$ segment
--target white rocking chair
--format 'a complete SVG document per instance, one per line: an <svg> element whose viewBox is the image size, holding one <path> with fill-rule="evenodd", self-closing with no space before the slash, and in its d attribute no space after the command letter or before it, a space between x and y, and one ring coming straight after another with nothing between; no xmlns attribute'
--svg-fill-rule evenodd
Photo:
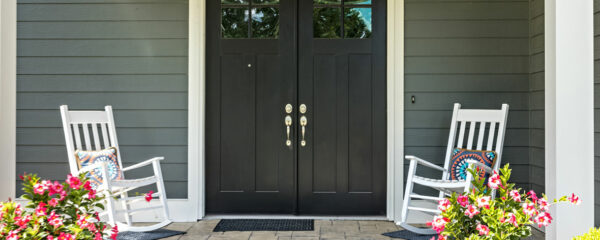
<svg viewBox="0 0 600 240"><path fill-rule="evenodd" d="M106 197L106 211L102 214L107 214L109 223L113 226L117 225L120 231L132 231L139 232L155 230L170 224L169 214L160 164L164 157L157 157L123 168L116 133L115 125L111 106L106 106L104 111L69 111L66 105L60 106L71 175L77 175L82 172L101 168L104 181L95 189ZM106 163L92 165L79 169L75 154L75 150L100 150L114 146L117 150L117 157L119 166L122 172L128 171L142 167L152 165L154 172L154 176L136 179L125 179L124 175L122 180L110 180ZM129 197L128 192L136 188L156 184L157 192L152 194L153 198L158 196L160 205L131 209L135 202L142 202L141 206L146 205L144 196ZM132 214L161 208L165 219L159 223L147 226L132 226ZM117 214L124 214L125 224L116 220ZM122 210L115 210L116 203L122 204ZM92 132L93 142L90 137L90 128ZM86 148L83 149L82 142Z"/></svg>
<svg viewBox="0 0 600 240"><path fill-rule="evenodd" d="M407 230L420 234L435 234L434 230L427 228L420 228L407 224L408 210L422 212L434 215L440 213L439 209L434 209L423 207L412 206L410 203L412 199L417 199L433 201L437 201L442 199L453 192L464 192L470 189L473 176L468 172L466 180L449 180L451 154L455 148L464 148L472 150L480 150L484 149L484 137L487 128L487 142L485 149L489 151L493 149L498 154L493 169L475 161L468 161L470 168L478 167L489 173L500 168L504 137L509 106L503 103L501 110L461 109L461 104L455 103L451 123L448 144L443 168L432 163L426 161L415 156L406 156L406 160L410 160L410 165L408 170L407 181L402 210L400 226ZM441 171L442 175L442 179L435 179L427 178L416 175L416 171L418 165ZM438 196L426 196L414 193L413 189L414 183L440 191ZM469 124L469 129L466 147L463 147L466 125ZM476 146L474 146L475 131L479 122L479 129ZM457 132L458 122L460 124L457 141ZM498 125L497 136L495 136L496 127Z"/></svg>

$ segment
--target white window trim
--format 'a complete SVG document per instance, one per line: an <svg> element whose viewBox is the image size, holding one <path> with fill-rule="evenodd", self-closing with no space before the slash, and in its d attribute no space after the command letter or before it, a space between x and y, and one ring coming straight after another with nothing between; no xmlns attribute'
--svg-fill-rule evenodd
<svg viewBox="0 0 600 240"><path fill-rule="evenodd" d="M4 201L10 198L15 199L16 179L16 59L16 22L16 0L1 0L0 3L0 153L2 153L0 160L0 197L0 201Z"/></svg>

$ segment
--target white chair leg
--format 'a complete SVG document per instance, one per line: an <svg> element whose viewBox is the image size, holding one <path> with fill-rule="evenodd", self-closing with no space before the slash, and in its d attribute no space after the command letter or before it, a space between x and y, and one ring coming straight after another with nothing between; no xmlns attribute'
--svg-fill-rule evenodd
<svg viewBox="0 0 600 240"><path fill-rule="evenodd" d="M165 220L170 220L168 206L167 202L166 193L163 180L162 173L159 161L154 161L153 163L153 167L155 175L157 179L156 186L157 184L157 189L159 192L159 199L161 203L163 210Z"/></svg>
<svg viewBox="0 0 600 240"><path fill-rule="evenodd" d="M123 200L121 200L122 202L122 206L125 211L124 213L124 217L127 224L127 225L131 226L132 225L132 221L131 216L128 211L130 210L130 207L127 201ZM121 194L121 199L125 199L128 198L128 194L129 193L125 192Z"/></svg>
<svg viewBox="0 0 600 240"><path fill-rule="evenodd" d="M116 215L115 209L115 205L113 197L111 193L111 187L107 164L106 162L105 162L101 164L101 169L103 180L102 184L103 184L105 190L104 195L106 203L106 210L108 213L109 223L112 227L116 225L115 213Z"/></svg>
<svg viewBox="0 0 600 240"><path fill-rule="evenodd" d="M408 172L407 181L405 192L404 199L402 207L401 219L401 223L405 223L407 221L408 213L409 209L408 208L410 200L410 196L412 193L414 184L413 182L413 178L416 171L416 162L412 161L411 161Z"/></svg>

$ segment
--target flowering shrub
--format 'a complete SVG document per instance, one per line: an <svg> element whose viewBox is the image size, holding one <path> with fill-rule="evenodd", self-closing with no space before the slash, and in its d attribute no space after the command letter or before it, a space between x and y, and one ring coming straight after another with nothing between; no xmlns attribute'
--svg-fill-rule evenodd
<svg viewBox="0 0 600 240"><path fill-rule="evenodd" d="M600 229L596 228L591 228L589 232L583 235L574 237L572 240L595 240L600 239Z"/></svg>
<svg viewBox="0 0 600 240"><path fill-rule="evenodd" d="M507 182L511 175L511 171L507 163L500 171L500 175L495 171L484 185L484 179L480 179L473 169L469 169L475 178L472 191L461 195L454 193L448 198L439 201L438 208L442 213L434 217L433 221L428 223L439 234L438 239L520 239L531 235L531 224L536 224L540 227L549 225L552 221L552 217L548 212L550 204L545 195L539 198L533 190L525 193L515 188L515 184ZM569 197L564 196L557 200L553 200L553 204L560 202L570 202L577 205L581 202L578 196L572 193ZM496 191L496 198L492 200L490 196L491 191Z"/></svg>
<svg viewBox="0 0 600 240"><path fill-rule="evenodd" d="M116 226L110 230L99 220L97 208L103 209L102 199L91 186L91 182L86 179L82 173L78 178L69 174L66 181L62 183L42 180L35 175L26 175L22 177L25 194L21 197L29 201L24 207L17 203L12 201L0 203L0 239L13 240L21 239L32 240L64 240L87 239L101 240L105 237L115 239L118 231Z"/></svg>

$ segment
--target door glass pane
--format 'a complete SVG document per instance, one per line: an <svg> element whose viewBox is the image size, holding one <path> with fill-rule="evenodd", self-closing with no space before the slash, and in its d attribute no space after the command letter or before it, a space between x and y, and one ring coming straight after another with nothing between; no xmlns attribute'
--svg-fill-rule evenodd
<svg viewBox="0 0 600 240"><path fill-rule="evenodd" d="M279 31L279 9L272 7L266 7L262 8L252 8L252 38L277 38Z"/></svg>
<svg viewBox="0 0 600 240"><path fill-rule="evenodd" d="M221 3L224 4L248 4L248 0L221 0Z"/></svg>
<svg viewBox="0 0 600 240"><path fill-rule="evenodd" d="M371 8L344 8L344 38L370 38L372 31Z"/></svg>
<svg viewBox="0 0 600 240"><path fill-rule="evenodd" d="M371 4L371 0L346 0L345 3L346 4Z"/></svg>
<svg viewBox="0 0 600 240"><path fill-rule="evenodd" d="M248 20L249 13L248 9L244 8L222 8L221 24L222 38L248 38Z"/></svg>
<svg viewBox="0 0 600 240"><path fill-rule="evenodd" d="M255 4L279 4L279 0L253 0L252 2Z"/></svg>
<svg viewBox="0 0 600 240"><path fill-rule="evenodd" d="M341 4L341 0L314 0L313 4Z"/></svg>
<svg viewBox="0 0 600 240"><path fill-rule="evenodd" d="M324 8L314 8L313 15L313 34L315 38L341 38L341 8L329 7Z"/></svg>

